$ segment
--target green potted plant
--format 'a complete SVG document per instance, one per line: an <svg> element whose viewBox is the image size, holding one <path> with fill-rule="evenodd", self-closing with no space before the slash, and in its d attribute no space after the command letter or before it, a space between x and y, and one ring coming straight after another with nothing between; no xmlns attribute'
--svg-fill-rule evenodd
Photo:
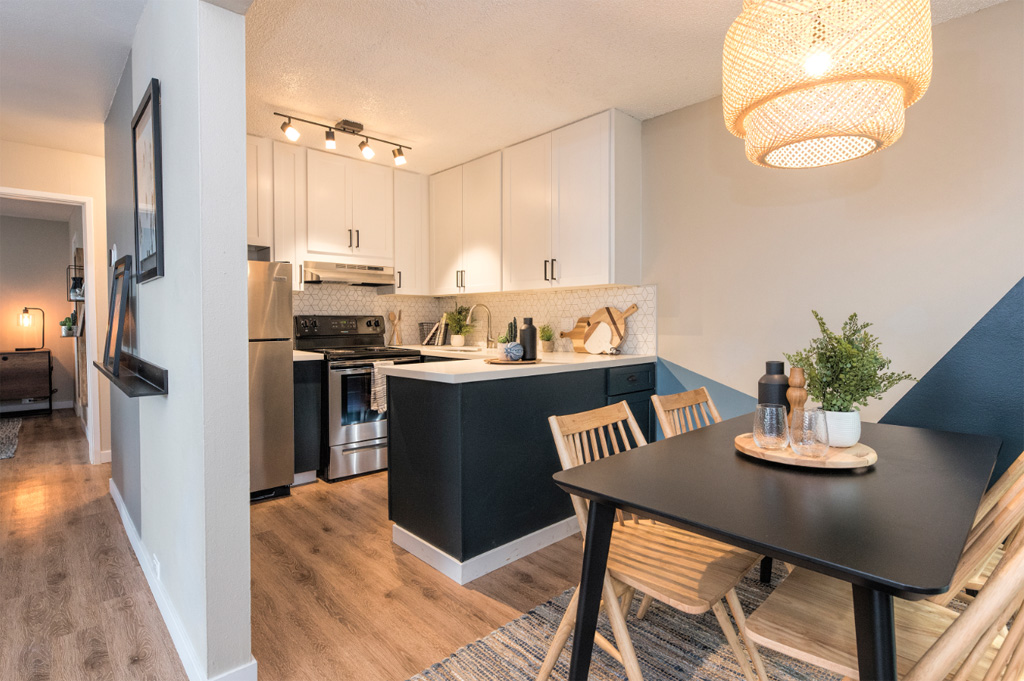
<svg viewBox="0 0 1024 681"><path fill-rule="evenodd" d="M517 342L518 333L517 320L514 318L507 326L505 332L500 335L496 340L496 344L498 351L499 357L506 357L506 350L509 344Z"/></svg>
<svg viewBox="0 0 1024 681"><path fill-rule="evenodd" d="M466 322L469 312L469 308L465 306L457 306L456 309L445 314L445 319L451 334L451 345L458 347L465 346L465 335L469 333L473 330L473 325Z"/></svg>
<svg viewBox="0 0 1024 681"><path fill-rule="evenodd" d="M77 316L76 312L73 311L71 315L67 317L59 323L61 327L61 337L74 337L74 331L75 321Z"/></svg>
<svg viewBox="0 0 1024 681"><path fill-rule="evenodd" d="M917 380L909 374L887 371L892 361L881 353L878 338L867 331L871 323L861 323L855 312L845 321L839 334L832 332L817 311L812 311L822 333L822 337L812 340L809 348L785 356L792 366L802 368L805 372L807 393L825 409L830 445L836 447L848 447L857 443L860 436L860 414L857 405L866 406L869 398L877 399L903 380Z"/></svg>
<svg viewBox="0 0 1024 681"><path fill-rule="evenodd" d="M554 332L552 327L548 324L543 324L538 331L538 335L541 342L541 350L544 352L554 352Z"/></svg>

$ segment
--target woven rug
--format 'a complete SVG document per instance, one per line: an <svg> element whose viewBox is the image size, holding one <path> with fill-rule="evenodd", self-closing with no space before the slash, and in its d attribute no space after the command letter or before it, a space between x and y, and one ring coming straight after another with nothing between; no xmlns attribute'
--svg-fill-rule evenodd
<svg viewBox="0 0 1024 681"><path fill-rule="evenodd" d="M0 419L0 459L5 459L13 457L17 448L19 431L22 421L20 418L11 418L9 419Z"/></svg>
<svg viewBox="0 0 1024 681"><path fill-rule="evenodd" d="M655 600L643 621L634 617L642 599L635 596L627 622L645 681L732 681L743 678L735 656L728 645L713 613L691 617ZM544 659L552 637L573 593L571 589L485 637L462 648L449 657L414 676L411 681L533 681ZM775 681L839 681L840 677L775 652L759 648L769 678ZM761 584L757 578L758 567L751 571L736 588L745 613L749 615L767 596L785 575L784 569L777 561L771 586ZM599 681L627 679L623 667L595 645L589 679ZM569 641L551 675L553 681L566 680L573 637ZM607 618L602 612L597 629L614 642Z"/></svg>

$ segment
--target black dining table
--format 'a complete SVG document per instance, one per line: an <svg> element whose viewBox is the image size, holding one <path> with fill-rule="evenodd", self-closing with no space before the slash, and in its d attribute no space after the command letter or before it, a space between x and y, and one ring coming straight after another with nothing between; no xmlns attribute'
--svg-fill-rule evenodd
<svg viewBox="0 0 1024 681"><path fill-rule="evenodd" d="M846 470L795 467L758 460L735 451L734 437L751 431L753 416L745 415L554 474L554 480L563 490L590 500L580 590L569 679L587 679L615 511L621 509L852 583L860 679L897 680L893 597L916 600L947 591L993 469L1001 442L998 438L891 425L863 423L860 441L876 450L879 460L871 467Z"/></svg>

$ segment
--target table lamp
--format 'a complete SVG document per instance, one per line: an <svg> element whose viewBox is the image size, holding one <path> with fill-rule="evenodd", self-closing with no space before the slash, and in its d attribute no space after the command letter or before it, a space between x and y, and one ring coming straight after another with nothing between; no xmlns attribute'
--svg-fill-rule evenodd
<svg viewBox="0 0 1024 681"><path fill-rule="evenodd" d="M22 312L19 316L19 325L25 327L31 326L33 322L33 318L29 310L39 310L42 316L41 339L41 344L38 348L34 347L26 348L16 348L15 351L29 351L41 349L45 348L45 313L41 308L33 307L24 307Z"/></svg>

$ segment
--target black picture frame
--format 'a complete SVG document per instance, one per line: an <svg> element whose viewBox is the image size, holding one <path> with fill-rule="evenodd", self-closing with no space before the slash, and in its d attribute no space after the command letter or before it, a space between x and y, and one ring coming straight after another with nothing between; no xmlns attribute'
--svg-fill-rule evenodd
<svg viewBox="0 0 1024 681"><path fill-rule="evenodd" d="M109 303L108 324L103 356L103 366L112 373L115 377L119 376L120 363L126 313L128 299L131 294L131 284L132 256L126 254L115 263Z"/></svg>
<svg viewBox="0 0 1024 681"><path fill-rule="evenodd" d="M140 284L164 276L162 191L162 158L159 80L153 77L132 120L132 137L135 233L137 280Z"/></svg>

